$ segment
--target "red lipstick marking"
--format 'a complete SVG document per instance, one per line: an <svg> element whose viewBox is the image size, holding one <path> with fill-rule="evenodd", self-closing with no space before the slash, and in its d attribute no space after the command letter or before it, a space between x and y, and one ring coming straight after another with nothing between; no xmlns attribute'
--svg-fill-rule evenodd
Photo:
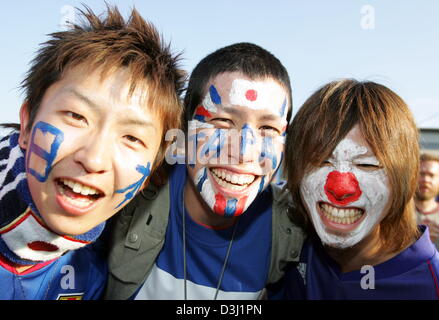
<svg viewBox="0 0 439 320"><path fill-rule="evenodd" d="M333 171L328 174L326 183L324 189L329 201L335 204L344 206L357 200L358 200L362 193L358 181L353 173L347 172L343 173L338 171Z"/></svg>

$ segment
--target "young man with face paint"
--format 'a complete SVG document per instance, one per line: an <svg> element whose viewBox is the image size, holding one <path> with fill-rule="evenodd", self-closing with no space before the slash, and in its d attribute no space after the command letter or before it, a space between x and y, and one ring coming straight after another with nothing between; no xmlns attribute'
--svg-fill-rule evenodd
<svg viewBox="0 0 439 320"><path fill-rule="evenodd" d="M169 47L161 42L159 33L134 10L126 22L117 9L108 6L106 17L100 18L87 8L79 13L84 21L82 25L74 25L70 30L52 34L50 40L43 44L23 82L26 98L20 109L20 126L6 125L13 130L0 140L0 288L0 299L98 299L103 291L107 274L106 264L91 246L104 229L105 221L121 209L146 185L148 178L162 160L165 152L164 131L179 125L182 111L179 96L185 75L177 66L178 59L169 52Z"/></svg>
<svg viewBox="0 0 439 320"><path fill-rule="evenodd" d="M186 163L174 165L171 169L168 183L152 195L137 196L136 203L129 205L119 217L114 229L112 250L110 254L110 276L106 297L111 299L258 299L267 283L277 281L282 275L286 262L297 260L303 239L301 231L287 217L288 199L278 186L270 184L282 162L286 126L291 114L291 92L288 74L277 58L259 46L247 43L239 43L216 50L200 62L192 73L185 98L185 119L187 142Z"/></svg>
<svg viewBox="0 0 439 320"><path fill-rule="evenodd" d="M294 215L302 220L310 235L304 246L299 264L288 271L285 282L288 299L439 299L439 257L436 249L429 239L428 227L416 225L413 197L415 193L419 163L418 131L408 107L399 96L389 89L373 82L360 82L353 80L340 80L325 85L311 96L300 109L288 130L286 153L286 164L288 183L295 205Z"/></svg>
<svg viewBox="0 0 439 320"><path fill-rule="evenodd" d="M435 155L425 153L421 155L420 172L418 182L418 187L415 196L415 202L418 222L427 225L429 228L431 239L438 249L439 245L439 202L437 198L439 194L439 157Z"/></svg>

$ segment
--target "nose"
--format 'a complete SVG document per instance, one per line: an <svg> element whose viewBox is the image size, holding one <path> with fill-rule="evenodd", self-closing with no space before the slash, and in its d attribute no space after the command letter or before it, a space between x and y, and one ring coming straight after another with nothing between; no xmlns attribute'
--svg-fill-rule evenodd
<svg viewBox="0 0 439 320"><path fill-rule="evenodd" d="M75 154L74 158L75 162L80 164L84 169L88 173L103 173L109 171L111 167L111 155L112 153L110 149L111 148L110 144L103 142L105 141L109 141L109 139L106 139L102 134L98 136L90 137L84 142L79 150Z"/></svg>
<svg viewBox="0 0 439 320"><path fill-rule="evenodd" d="M358 181L355 176L352 172L345 172L333 171L328 174L326 182L324 189L329 201L335 204L343 206L358 200L362 193Z"/></svg>
<svg viewBox="0 0 439 320"><path fill-rule="evenodd" d="M255 149L256 137L252 127L247 124L245 124L242 128L239 135L239 163L252 162L255 160L257 152Z"/></svg>

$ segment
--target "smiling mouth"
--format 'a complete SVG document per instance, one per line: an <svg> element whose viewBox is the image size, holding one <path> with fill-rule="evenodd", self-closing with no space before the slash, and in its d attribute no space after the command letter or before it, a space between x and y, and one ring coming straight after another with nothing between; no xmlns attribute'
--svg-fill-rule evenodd
<svg viewBox="0 0 439 320"><path fill-rule="evenodd" d="M329 221L337 224L350 225L357 223L364 215L364 210L362 209L352 207L348 208L344 208L336 207L324 202L319 202L319 206L322 215Z"/></svg>
<svg viewBox="0 0 439 320"><path fill-rule="evenodd" d="M102 192L92 187L84 185L76 181L71 180L67 179L57 179L56 182L59 192L65 201L71 205L80 209L84 209L91 206L98 200L104 196Z"/></svg>
<svg viewBox="0 0 439 320"><path fill-rule="evenodd" d="M211 168L209 169L217 183L222 187L229 190L234 191L242 191L249 187L256 179L256 176L251 174L238 174L234 172L225 169L217 168Z"/></svg>

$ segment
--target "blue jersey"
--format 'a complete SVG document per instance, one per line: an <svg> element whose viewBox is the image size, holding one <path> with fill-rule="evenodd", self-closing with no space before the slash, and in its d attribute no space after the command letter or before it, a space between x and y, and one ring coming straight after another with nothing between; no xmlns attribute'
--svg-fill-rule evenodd
<svg viewBox="0 0 439 320"><path fill-rule="evenodd" d="M421 230L423 234L415 243L391 259L373 267L365 266L360 270L343 273L335 262L326 253L320 241L308 241L304 246L301 261L298 265L290 269L286 274L285 289L287 299L323 299L327 300L336 299L345 299L360 300L365 299L376 300L435 299L439 299L439 259L438 252L430 239L428 229L422 226Z"/></svg>
<svg viewBox="0 0 439 320"><path fill-rule="evenodd" d="M105 285L107 274L107 268L105 263L90 246L88 246L80 249L68 252L55 260L35 265L23 273L19 273L2 258L0 258L0 300L66 300L99 299L103 291Z"/></svg>
<svg viewBox="0 0 439 320"><path fill-rule="evenodd" d="M270 187L259 195L255 201L239 219L233 242L218 295L218 299L258 299L267 281L270 261L272 225L271 216L272 195ZM171 199L169 220L164 245L150 274L135 296L136 299L184 299L184 264L182 235L183 223L183 190L186 180L186 166L177 164L170 178L170 193ZM214 298L222 267L233 231L233 227L221 230L216 230L199 224L192 220L188 213L184 210L186 225L187 293L187 299L210 299Z"/></svg>

